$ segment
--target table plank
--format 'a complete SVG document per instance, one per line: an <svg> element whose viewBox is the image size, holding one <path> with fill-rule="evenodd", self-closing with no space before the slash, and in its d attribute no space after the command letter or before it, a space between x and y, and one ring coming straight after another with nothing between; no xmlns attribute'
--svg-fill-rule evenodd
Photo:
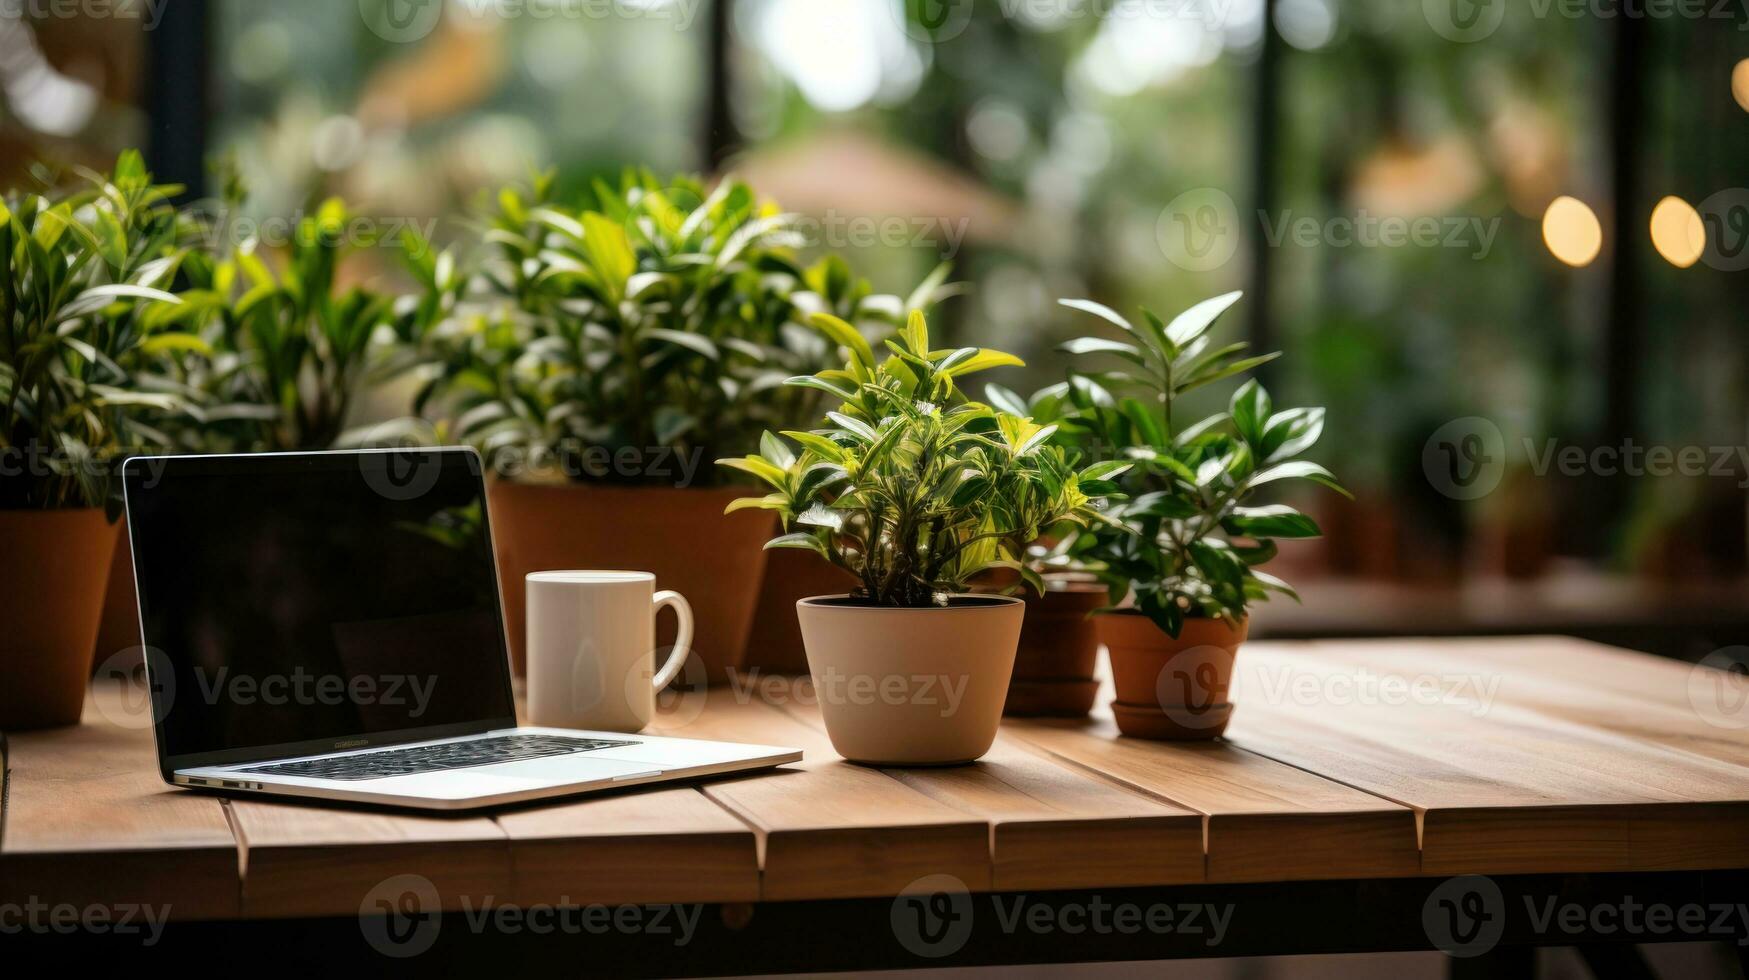
<svg viewBox="0 0 1749 980"><path fill-rule="evenodd" d="M689 703L662 713L651 730L680 737L715 738L802 748L805 759L770 773L705 783L701 791L751 825L759 837L761 860L761 898L768 900L894 896L919 878L939 874L953 875L973 890L989 890L992 880L989 825L928 797L878 771L845 762L833 753L823 734L774 707L730 688L688 696L706 701L702 710L695 711Z"/></svg>
<svg viewBox="0 0 1749 980"><path fill-rule="evenodd" d="M1414 815L1408 808L1221 742L1197 743L1150 742L1122 737L1103 708L1087 721L1010 723L1009 731L1041 749L1116 782L1203 814L1208 881L1217 882L1378 877L1414 874L1418 869Z"/></svg>
<svg viewBox="0 0 1749 980"><path fill-rule="evenodd" d="M499 813L495 819L509 840L516 903L558 905L627 904L681 902L751 902L759 899L760 877L756 837L751 828L693 786L673 789L652 789Z"/></svg>
<svg viewBox="0 0 1749 980"><path fill-rule="evenodd" d="M1499 681L1495 695L1501 701L1545 715L1738 765L1749 765L1749 678L1566 637L1523 637L1506 644L1497 640L1467 640L1417 645L1417 658L1444 671L1476 671L1485 665ZM1335 654L1374 662L1394 649L1389 645L1354 641L1328 650Z"/></svg>
<svg viewBox="0 0 1749 980"><path fill-rule="evenodd" d="M0 817L0 903L22 903L32 899L52 905L90 906L151 905L165 908L172 922L235 917L239 910L238 850L220 799L171 788L160 777L147 714L117 690L104 689L88 699L83 726L6 736L4 815ZM108 717L133 718L132 728L115 725Z"/></svg>
<svg viewBox="0 0 1749 980"><path fill-rule="evenodd" d="M1469 671L1439 651L1457 649L1441 641L1397 641L1389 644L1253 644L1244 650L1235 684L1236 713L1229 735L1238 745L1411 806L1422 818L1422 870L1428 874L1675 870L1743 866L1749 856L1749 769L1527 708L1508 695L1453 697L1459 681L1480 692L1499 674L1495 667ZM1382 693L1385 681L1397 684L1395 696Z"/></svg>
<svg viewBox="0 0 1749 980"><path fill-rule="evenodd" d="M1091 888L1169 884L1203 880L1202 815L1122 788L1055 759L1006 734L1000 734L990 753L973 765L943 769L921 768L883 770L891 777L945 805L988 822L992 828L993 887L998 890ZM810 699L786 703L783 709L819 732L825 732L823 716Z"/></svg>
<svg viewBox="0 0 1749 980"><path fill-rule="evenodd" d="M240 798L227 802L243 853L243 912L249 918L358 915L369 899L380 896L379 887L398 876L415 875L430 881L443 911L474 909L507 901L512 891L508 838L489 816L425 815Z"/></svg>

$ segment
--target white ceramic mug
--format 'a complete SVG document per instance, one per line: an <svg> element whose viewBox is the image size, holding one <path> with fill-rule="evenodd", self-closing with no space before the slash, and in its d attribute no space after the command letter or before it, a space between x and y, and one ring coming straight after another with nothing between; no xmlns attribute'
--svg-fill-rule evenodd
<svg viewBox="0 0 1749 980"><path fill-rule="evenodd" d="M631 733L644 729L654 716L656 693L670 684L688 659L694 622L689 603L675 591L655 591L655 575L643 572L597 571L548 571L526 575L528 707L531 723L537 726ZM677 641L659 673L653 670L656 614L663 606L673 607L679 622Z"/></svg>

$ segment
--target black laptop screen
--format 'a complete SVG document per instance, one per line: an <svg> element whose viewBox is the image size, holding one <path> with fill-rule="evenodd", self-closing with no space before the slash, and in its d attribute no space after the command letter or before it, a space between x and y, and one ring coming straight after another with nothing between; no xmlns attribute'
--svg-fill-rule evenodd
<svg viewBox="0 0 1749 980"><path fill-rule="evenodd" d="M297 746L308 752L387 741L389 733L426 732L513 718L495 575L478 461L471 453L449 451L302 456L219 457L133 460L126 469L128 511L162 753L169 757L248 756L248 750Z"/></svg>

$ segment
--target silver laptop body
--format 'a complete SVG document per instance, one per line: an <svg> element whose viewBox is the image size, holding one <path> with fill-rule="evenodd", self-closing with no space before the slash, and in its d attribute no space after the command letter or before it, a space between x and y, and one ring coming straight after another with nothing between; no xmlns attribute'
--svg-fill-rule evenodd
<svg viewBox="0 0 1749 980"><path fill-rule="evenodd" d="M139 457L124 463L124 489L160 769L172 785L241 794L298 797L434 810L469 809L757 769L801 760L797 749L629 734L517 726L481 460L469 449L443 449L231 456Z"/></svg>

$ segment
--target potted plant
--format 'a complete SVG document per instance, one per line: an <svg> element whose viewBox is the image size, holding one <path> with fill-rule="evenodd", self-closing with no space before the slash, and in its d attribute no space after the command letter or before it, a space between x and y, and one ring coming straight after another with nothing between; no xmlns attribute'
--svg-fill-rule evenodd
<svg viewBox="0 0 1749 980"><path fill-rule="evenodd" d="M180 301L161 287L173 280L184 254L174 249L179 218L166 202L179 189L153 185L137 152L120 157L112 176L89 175L91 189L64 195L17 194L0 199L0 462L0 553L15 571L0 598L0 618L9 634L0 662L0 729L12 730L78 723L83 705L106 582L117 543L119 500L113 476L121 458L158 434L144 419L186 412L187 402L176 392L144 390L132 367L166 343L147 327L148 312Z"/></svg>
<svg viewBox="0 0 1749 980"><path fill-rule="evenodd" d="M767 547L811 551L860 583L851 594L802 600L797 610L812 676L832 744L844 758L867 764L938 765L970 762L988 751L999 723L1026 607L1012 597L968 594L968 581L988 569L1007 568L1037 587L1037 576L1021 562L1021 550L1048 526L1099 520L1098 502L1124 464L1106 464L1077 473L1064 450L1050 444L1052 428L966 400L958 382L971 373L1019 362L1008 354L972 348L933 351L924 315L914 312L900 336L886 343L892 354L878 363L872 346L851 324L825 314L811 321L850 353L846 368L791 380L792 385L822 390L842 403L820 431L783 433L800 451L768 435L759 454L720 461L766 481L772 493L738 501L729 508L775 511L786 530Z"/></svg>
<svg viewBox="0 0 1749 980"><path fill-rule="evenodd" d="M1051 529L1028 549L1024 560L1043 584L1042 591L1024 593L1027 608L1004 714L1017 717L1084 717L1093 708L1100 684L1097 675L1099 640L1092 615L1106 604L1107 588L1098 577L1099 564L1087 556L1096 539L1072 525ZM1058 426L1052 441L1083 455L1096 453L1099 447L1090 445L1069 397L1068 382L1048 386L1027 399L1000 385L986 385L986 400L999 410L1031 418L1037 423Z"/></svg>
<svg viewBox="0 0 1749 980"><path fill-rule="evenodd" d="M1099 635L1109 650L1118 699L1112 708L1125 735L1159 738L1215 738L1224 731L1233 707L1228 696L1235 654L1247 636L1249 606L1275 592L1297 597L1286 583L1261 569L1276 553L1275 539L1315 538L1320 532L1314 521L1289 507L1254 503L1258 491L1286 480L1309 481L1345 493L1327 469L1299 457L1318 441L1325 421L1319 408L1275 409L1267 392L1253 379L1233 393L1227 411L1186 425L1174 412L1184 394L1245 373L1277 355L1247 356L1246 344L1215 345L1210 331L1220 316L1241 298L1236 292L1196 305L1168 324L1146 311L1139 325L1096 303L1065 300L1065 305L1097 315L1127 333L1126 339L1084 338L1064 345L1070 353L1116 358L1128 363L1126 369L1074 376L1069 393L1090 436L1135 465L1122 478L1127 497L1110 514L1123 528L1093 525L1087 556L1100 563L1115 608L1096 616Z"/></svg>
<svg viewBox="0 0 1749 980"><path fill-rule="evenodd" d="M793 321L783 327L783 342L773 347L774 358L792 375L814 374L832 367L838 361L838 347L804 324L809 316L824 313L838 317L874 339L888 337L913 309L928 314L939 302L957 293L959 286L947 282L950 265L940 265L906 298L874 293L871 283L855 276L842 258L832 254L803 271L796 284L802 287L788 297L794 309ZM794 548L770 550L748 641L745 666L805 675L807 661L795 605L804 598L853 589L857 582L841 569ZM817 389L788 386L766 397L780 396L778 408L785 418L776 428L798 426L820 417L826 394Z"/></svg>
<svg viewBox="0 0 1749 980"><path fill-rule="evenodd" d="M426 383L418 404L439 398L457 437L476 445L496 473L489 490L514 665L522 666L524 580L528 571L570 567L629 567L647 570L692 601L699 630L694 649L710 681L721 681L743 658L762 582L770 515L721 521L722 509L741 492L722 484L709 458L754 449L764 430L799 424L813 408L812 393L783 390L795 359L828 348L801 328L797 298L810 274L793 260L794 222L735 180L709 188L689 177L660 183L648 174L629 174L616 189L597 182L591 209L557 201L549 176L500 194L486 236L490 252L451 306L403 330L420 355ZM817 273L823 284L844 274L834 265Z"/></svg>
<svg viewBox="0 0 1749 980"><path fill-rule="evenodd" d="M371 289L342 285L346 258L376 241L361 235L344 202L332 198L296 222L279 271L253 235L222 249L209 247L216 241L230 242L236 231L227 221L242 206L244 191L232 180L224 212L216 216L186 216L181 272L187 286L177 306L161 305L142 314L158 346L140 378L158 388L185 392L199 399L199 413L161 427L167 444L181 452L216 453L323 451L343 445L354 400L364 387L374 334L389 321L392 299ZM140 634L130 551L124 538L112 565L97 649L100 658L137 646Z"/></svg>

